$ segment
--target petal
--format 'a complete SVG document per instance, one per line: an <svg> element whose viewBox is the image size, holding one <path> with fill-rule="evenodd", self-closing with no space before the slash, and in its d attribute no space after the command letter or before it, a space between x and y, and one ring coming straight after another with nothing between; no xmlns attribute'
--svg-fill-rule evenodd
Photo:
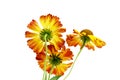
<svg viewBox="0 0 120 80"><path fill-rule="evenodd" d="M30 32L28 31L25 32L25 37L28 38L32 38L39 37L39 34Z"/></svg>
<svg viewBox="0 0 120 80"><path fill-rule="evenodd" d="M42 50L44 46L44 44L40 39L34 38L33 39L29 39L27 42L29 47L32 49L34 49L32 50L36 53L40 53Z"/></svg>
<svg viewBox="0 0 120 80"><path fill-rule="evenodd" d="M60 50L63 45L64 45L65 41L61 38L55 35L54 35L51 41L49 42L53 45L54 45L56 50Z"/></svg>
<svg viewBox="0 0 120 80"><path fill-rule="evenodd" d="M71 60L73 56L72 50L71 52L69 48L67 49L62 49L61 53L60 54L60 58L63 60L61 61Z"/></svg>
<svg viewBox="0 0 120 80"><path fill-rule="evenodd" d="M88 42L85 44L85 48L86 46L90 51L90 49L95 50L94 47L94 45L92 43Z"/></svg>
<svg viewBox="0 0 120 80"><path fill-rule="evenodd" d="M34 20L32 20L28 25L27 27L32 30L36 32L40 32L40 27L36 21Z"/></svg>
<svg viewBox="0 0 120 80"><path fill-rule="evenodd" d="M54 31L55 31L62 27L62 25L60 21L52 19L54 20L51 21L55 23L49 27Z"/></svg>
<svg viewBox="0 0 120 80"><path fill-rule="evenodd" d="M106 45L106 43L105 42L98 38L92 35L89 35L89 36L91 40L98 48L103 48L101 47Z"/></svg>
<svg viewBox="0 0 120 80"><path fill-rule="evenodd" d="M82 43L80 39L80 36L79 35L69 34L71 35L67 35L66 41L67 41L68 46L73 46L82 45Z"/></svg>
<svg viewBox="0 0 120 80"><path fill-rule="evenodd" d="M57 51L53 45L48 45L48 53L51 54L56 54Z"/></svg>
<svg viewBox="0 0 120 80"><path fill-rule="evenodd" d="M44 51L43 49L40 53L36 54L36 60L38 60L41 61L39 60L44 61L46 57L46 56L44 52Z"/></svg>
<svg viewBox="0 0 120 80"><path fill-rule="evenodd" d="M56 30L60 33L66 32L66 29L64 28L60 28Z"/></svg>
<svg viewBox="0 0 120 80"><path fill-rule="evenodd" d="M62 26L61 22L59 21L59 17L51 15L52 14L49 14L45 16L44 15L40 17L40 21L43 27L49 29L53 30L54 31L58 29L58 28Z"/></svg>
<svg viewBox="0 0 120 80"><path fill-rule="evenodd" d="M55 30L51 30L52 32L53 37L54 35L60 37L62 37L62 34L60 33L66 32L66 29L64 28L60 28L58 29L54 31Z"/></svg>
<svg viewBox="0 0 120 80"><path fill-rule="evenodd" d="M41 68L44 70L44 67L46 55L45 54L43 50L41 53L37 54L36 59L37 61L38 59L38 64L40 67ZM49 64L49 60L46 60L46 71L50 72L51 68L53 67L51 66L53 65Z"/></svg>
<svg viewBox="0 0 120 80"><path fill-rule="evenodd" d="M63 63L57 66L56 67L53 71L53 74L60 76L58 75L64 75L64 73L67 69L68 68L72 65L72 63L64 64Z"/></svg>
<svg viewBox="0 0 120 80"><path fill-rule="evenodd" d="M73 33L80 34L80 32L76 31L78 30L73 29Z"/></svg>
<svg viewBox="0 0 120 80"><path fill-rule="evenodd" d="M46 71L49 72L51 71L52 66L53 65L49 64L48 60L46 63ZM38 64L40 68L44 70L44 61L38 60Z"/></svg>

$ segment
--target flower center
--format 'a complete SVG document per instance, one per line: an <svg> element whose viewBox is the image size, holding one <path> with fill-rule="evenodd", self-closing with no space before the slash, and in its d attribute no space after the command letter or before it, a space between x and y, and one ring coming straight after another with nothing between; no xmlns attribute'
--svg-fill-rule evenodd
<svg viewBox="0 0 120 80"><path fill-rule="evenodd" d="M51 64L57 66L55 65L59 65L62 61L60 60L63 60L59 58L59 55L52 55L54 54L50 55L50 59L49 59Z"/></svg>
<svg viewBox="0 0 120 80"><path fill-rule="evenodd" d="M45 38L48 43L49 39L50 41L52 37L52 31L48 29L43 29L40 33L40 39L45 42Z"/></svg>

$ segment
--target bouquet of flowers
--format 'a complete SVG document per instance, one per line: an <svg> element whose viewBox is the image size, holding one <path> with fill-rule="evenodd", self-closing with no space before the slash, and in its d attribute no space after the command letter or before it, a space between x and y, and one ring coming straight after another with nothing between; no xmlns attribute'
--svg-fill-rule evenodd
<svg viewBox="0 0 120 80"><path fill-rule="evenodd" d="M60 18L51 14L46 14L48 15L44 15L40 16L39 21L33 20L29 23L27 27L30 29L25 32L25 37L28 38L27 43L28 46L33 50L36 55L36 59L40 68L43 70L43 75L41 79L44 80L57 80L61 78L59 77L62 77L67 69L70 68L68 73L64 78L64 80L68 79L67 78L70 74L71 73L75 63L77 59L84 47L87 47L90 51L90 49L95 50L95 46L99 48L102 48L100 47L105 46L106 43L100 39L94 36L92 31L88 29L86 29L79 31L75 29L73 29L73 33L71 34L66 35L66 39L64 40L62 37L62 33L66 32L66 28L63 28L63 27L59 19ZM80 46L79 51L76 56L74 60L73 57L74 55L71 49L66 47L65 45L65 41L68 45L68 46L72 46L77 47L75 46Z"/></svg>

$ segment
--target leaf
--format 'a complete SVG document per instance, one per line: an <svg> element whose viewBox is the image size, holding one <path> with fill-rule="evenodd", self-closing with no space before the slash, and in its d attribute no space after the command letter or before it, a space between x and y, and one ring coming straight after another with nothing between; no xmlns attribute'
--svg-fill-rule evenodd
<svg viewBox="0 0 120 80"><path fill-rule="evenodd" d="M62 76L54 76L49 80L57 80Z"/></svg>

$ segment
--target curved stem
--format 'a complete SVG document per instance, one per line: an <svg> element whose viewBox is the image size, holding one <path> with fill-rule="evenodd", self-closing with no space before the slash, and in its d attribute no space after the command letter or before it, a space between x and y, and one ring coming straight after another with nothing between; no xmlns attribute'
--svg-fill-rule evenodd
<svg viewBox="0 0 120 80"><path fill-rule="evenodd" d="M65 78L62 80L66 80L66 79L70 74L73 68L76 61L82 50L81 48L77 55L75 59L71 68L69 72Z"/></svg>
<svg viewBox="0 0 120 80"><path fill-rule="evenodd" d="M80 50L77 55L76 57L70 70L66 77L62 80L64 80L69 76L72 70L77 59L85 45L86 41L85 39L83 42L83 44L80 49Z"/></svg>
<svg viewBox="0 0 120 80"><path fill-rule="evenodd" d="M44 71L42 80L47 80L47 76L46 67L46 61L48 56L47 55L47 40L46 39L47 35L45 35L44 39L45 37L45 54L46 56L44 64Z"/></svg>

